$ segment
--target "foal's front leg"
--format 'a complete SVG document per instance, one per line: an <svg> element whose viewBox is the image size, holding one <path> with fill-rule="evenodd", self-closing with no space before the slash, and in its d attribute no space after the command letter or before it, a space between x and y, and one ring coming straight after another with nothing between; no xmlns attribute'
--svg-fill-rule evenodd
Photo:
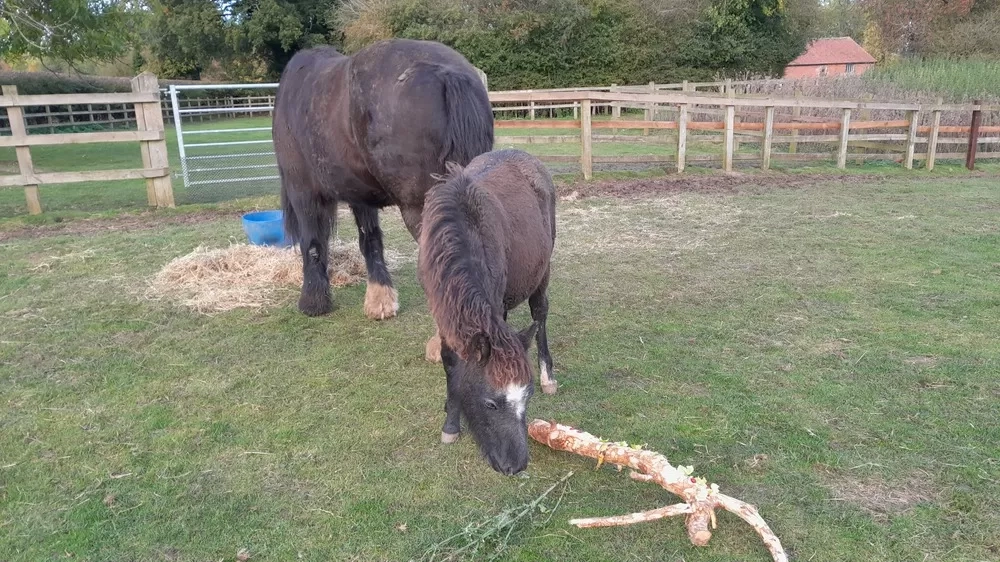
<svg viewBox="0 0 1000 562"><path fill-rule="evenodd" d="M442 361L442 344L439 331L435 325L435 334L427 341L425 348L425 360L432 363L438 363Z"/></svg>
<svg viewBox="0 0 1000 562"><path fill-rule="evenodd" d="M558 384L553 375L553 363L547 341L547 327L546 323L548 311L547 282L547 277L545 282L529 299L529 303L532 319L538 323L536 334L536 340L542 390L546 394L556 394Z"/></svg>
<svg viewBox="0 0 1000 562"><path fill-rule="evenodd" d="M360 250L365 259L368 276L364 307L364 311L367 317L373 320L381 320L393 317L398 311L398 295L384 260L383 249L383 233L380 227L377 208L367 206L351 205L358 229Z"/></svg>
<svg viewBox="0 0 1000 562"><path fill-rule="evenodd" d="M447 396L445 406L446 418L442 428L441 439L442 443L449 444L456 442L460 435L460 410L458 394L458 382L457 378L453 373L453 367L455 363L455 357L453 352L442 344L441 351L442 361L443 361L447 379Z"/></svg>
<svg viewBox="0 0 1000 562"><path fill-rule="evenodd" d="M401 216L405 225L413 238L419 245L420 237L420 232L422 221L422 206L412 205L400 205ZM440 335L435 324L435 334L425 343L425 360L432 363L437 363L442 361L442 347Z"/></svg>

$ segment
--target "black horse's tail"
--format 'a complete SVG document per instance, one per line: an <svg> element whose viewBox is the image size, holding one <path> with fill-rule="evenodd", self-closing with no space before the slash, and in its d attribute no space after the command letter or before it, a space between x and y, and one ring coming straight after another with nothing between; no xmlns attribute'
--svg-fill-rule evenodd
<svg viewBox="0 0 1000 562"><path fill-rule="evenodd" d="M442 162L454 162L464 166L474 158L493 149L494 141L494 128L492 107L485 87L477 75L448 66L438 66L437 75L443 84L447 121L445 137L441 155Z"/></svg>
<svg viewBox="0 0 1000 562"><path fill-rule="evenodd" d="M300 231L298 218L290 201L287 191L286 181L283 177L281 180L280 199L286 236L293 245L297 245L300 240Z"/></svg>

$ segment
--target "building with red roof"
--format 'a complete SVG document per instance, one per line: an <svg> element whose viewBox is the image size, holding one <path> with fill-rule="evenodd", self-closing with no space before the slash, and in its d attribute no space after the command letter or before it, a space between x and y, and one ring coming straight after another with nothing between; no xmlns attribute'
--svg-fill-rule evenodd
<svg viewBox="0 0 1000 562"><path fill-rule="evenodd" d="M807 46L806 51L786 66L784 78L802 78L822 76L851 75L860 75L873 66L876 60L850 37L838 37L836 38L825 38L814 40Z"/></svg>

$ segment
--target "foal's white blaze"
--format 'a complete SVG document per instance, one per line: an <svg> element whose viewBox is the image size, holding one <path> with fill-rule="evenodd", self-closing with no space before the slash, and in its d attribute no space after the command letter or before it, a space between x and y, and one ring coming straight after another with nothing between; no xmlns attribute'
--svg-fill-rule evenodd
<svg viewBox="0 0 1000 562"><path fill-rule="evenodd" d="M506 393L506 399L508 404L512 405L518 417L523 416L526 408L526 404L528 387L523 385L511 384L507 386Z"/></svg>

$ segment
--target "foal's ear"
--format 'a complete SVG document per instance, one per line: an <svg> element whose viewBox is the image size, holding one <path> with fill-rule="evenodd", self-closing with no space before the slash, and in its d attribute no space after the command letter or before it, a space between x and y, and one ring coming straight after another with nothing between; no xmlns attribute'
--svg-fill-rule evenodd
<svg viewBox="0 0 1000 562"><path fill-rule="evenodd" d="M534 337L539 326L538 322L535 321L523 331L519 332L518 336L525 349L526 350L530 349L531 342Z"/></svg>
<svg viewBox="0 0 1000 562"><path fill-rule="evenodd" d="M481 332L475 335L472 342L473 357L469 358L476 360L481 367L485 367L487 363L488 363L492 353L492 345L488 336L485 332Z"/></svg>

